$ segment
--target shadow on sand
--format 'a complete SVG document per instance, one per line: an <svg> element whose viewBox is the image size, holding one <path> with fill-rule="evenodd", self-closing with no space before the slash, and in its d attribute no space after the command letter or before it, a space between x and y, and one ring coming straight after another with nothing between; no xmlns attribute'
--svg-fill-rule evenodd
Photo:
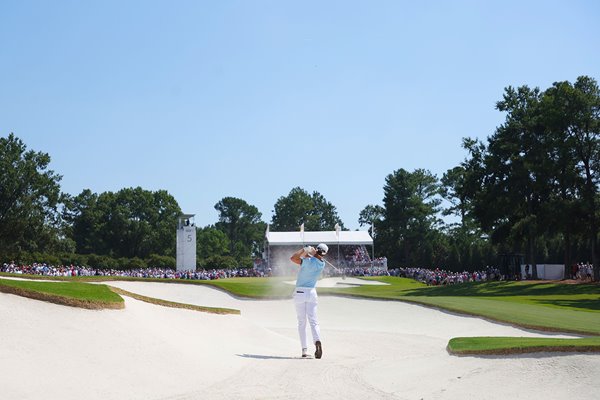
<svg viewBox="0 0 600 400"><path fill-rule="evenodd" d="M308 358L296 357L275 356L267 355L247 354L246 354L235 354L239 357L257 359L265 359L286 360L305 359L309 359Z"/></svg>

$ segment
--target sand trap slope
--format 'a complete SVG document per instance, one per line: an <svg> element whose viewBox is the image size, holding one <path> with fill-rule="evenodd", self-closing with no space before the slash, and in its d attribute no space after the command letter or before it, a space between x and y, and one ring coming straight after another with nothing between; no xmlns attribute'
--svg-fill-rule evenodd
<svg viewBox="0 0 600 400"><path fill-rule="evenodd" d="M566 399L595 399L600 388L600 357L596 355L523 356L508 359L449 356L444 348L451 337L485 335L544 336L475 318L463 317L400 302L362 300L322 296L319 307L325 353L323 360L303 360L298 358L299 350L292 300L266 301L238 300L220 291L203 286L144 282L116 282L111 284L136 293L185 303L236 308L242 311L242 316L224 316L161 307L126 299L126 309L121 311L91 311L74 309L0 294L0 319L3 333L0 345L0 384L3 388L3 398L118 399L301 399L312 398L357 399Z"/></svg>
<svg viewBox="0 0 600 400"><path fill-rule="evenodd" d="M158 399L193 391L229 377L253 361L236 355L248 352L260 353L264 348L264 343L267 339L274 350L281 353L292 345L291 341L280 335L247 323L236 316L217 315L155 306L127 298L125 311L91 311L61 306L0 293L0 316L2 336L0 344L0 383L3 399Z"/></svg>

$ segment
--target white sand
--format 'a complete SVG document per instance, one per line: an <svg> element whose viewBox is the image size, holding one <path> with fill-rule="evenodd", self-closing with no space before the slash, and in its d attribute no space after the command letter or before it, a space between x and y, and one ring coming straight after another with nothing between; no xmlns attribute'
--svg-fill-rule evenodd
<svg viewBox="0 0 600 400"><path fill-rule="evenodd" d="M390 301L373 301L321 296L319 308L324 350L323 360L301 359L292 300L268 301L243 301L205 286L136 282L113 282L114 286L149 296L193 304L236 308L242 310L242 316L218 315L155 306L127 298L125 310L90 311L56 305L0 293L0 399L171 399L308 399L596 399L600 390L600 356L575 354L553 356L545 354L509 357L458 357L449 355L445 349L449 338L457 336L544 336L539 334L475 318L463 317L423 307Z"/></svg>

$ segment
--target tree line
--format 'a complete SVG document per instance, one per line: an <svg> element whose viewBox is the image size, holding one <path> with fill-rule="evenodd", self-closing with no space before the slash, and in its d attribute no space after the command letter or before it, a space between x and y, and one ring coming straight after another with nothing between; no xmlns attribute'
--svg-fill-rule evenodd
<svg viewBox="0 0 600 400"><path fill-rule="evenodd" d="M441 178L424 169L392 171L385 179L382 203L367 205L358 216L359 225L368 227L374 239L376 257L386 255L391 266L440 266L452 270L473 269L497 264L499 254L522 254L534 273L539 262L564 263L568 266L577 261L591 261L598 281L598 205L600 109L600 91L594 78L581 76L574 82L557 82L545 90L526 86L506 88L495 109L506 114L504 122L484 141L465 137L461 143L467 154L463 162L445 172ZM117 192L94 193L87 189L75 196L60 192L61 176L49 169L50 155L28 149L13 133L6 138L0 138L0 255L5 259L44 254L99 263L135 266L155 264L174 264L176 220L181 211L176 200L166 191L148 191L141 188L125 188ZM220 216L215 224L197 228L198 265L204 267L250 266L253 258L261 255L266 225L258 208L239 198L225 197L214 205ZM271 223L272 231L293 231L303 223L307 231L333 230L335 225L344 226L335 207L320 194L297 187L275 201Z"/></svg>
<svg viewBox="0 0 600 400"><path fill-rule="evenodd" d="M395 264L468 266L498 262L498 254L523 254L525 262L531 265L533 277L537 274L536 266L541 262L564 263L569 268L575 261L593 262L595 281L600 280L598 250L600 154L600 90L594 78L581 76L574 82L556 82L544 91L526 86L505 88L502 99L496 103L496 109L506 114L504 122L485 141L464 137L462 144L468 155L459 165L447 171L439 180L429 172L421 169L410 172L400 169L387 176L384 188L383 206L369 205L361 212L360 221L364 225L374 220L376 244ZM445 225L439 218L440 214L454 216L458 222ZM449 207L440 209L441 199L447 200Z"/></svg>
<svg viewBox="0 0 600 400"><path fill-rule="evenodd" d="M149 266L175 267L177 218L183 213L176 199L165 190L149 191L139 187L122 189L116 192L93 193L89 188L74 196L60 191L61 176L49 168L51 158L47 153L27 149L23 141L12 133L0 140L0 262L16 260L24 263L43 262L100 266L110 268L137 268ZM225 197L215 204L219 217L215 224L197 228L197 267L212 268L251 267L254 257L262 255L266 225L258 209L244 200L233 197ZM343 226L335 207L316 191L312 193L298 187L276 200L272 225L274 230L295 230L304 222L307 230L332 230L337 223Z"/></svg>

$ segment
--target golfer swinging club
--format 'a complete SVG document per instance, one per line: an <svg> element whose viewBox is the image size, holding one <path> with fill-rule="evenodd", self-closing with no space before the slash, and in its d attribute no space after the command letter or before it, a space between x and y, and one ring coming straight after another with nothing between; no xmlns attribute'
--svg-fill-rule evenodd
<svg viewBox="0 0 600 400"><path fill-rule="evenodd" d="M308 357L307 350L306 322L307 318L310 324L313 341L316 347L315 358L320 359L322 355L322 347L320 339L320 330L317 318L317 293L315 288L317 280L324 268L325 264L323 257L328 253L328 246L322 243L315 248L308 246L294 253L290 258L292 262L300 265L300 270L297 277L294 299L298 322L298 328L302 349L302 357Z"/></svg>

